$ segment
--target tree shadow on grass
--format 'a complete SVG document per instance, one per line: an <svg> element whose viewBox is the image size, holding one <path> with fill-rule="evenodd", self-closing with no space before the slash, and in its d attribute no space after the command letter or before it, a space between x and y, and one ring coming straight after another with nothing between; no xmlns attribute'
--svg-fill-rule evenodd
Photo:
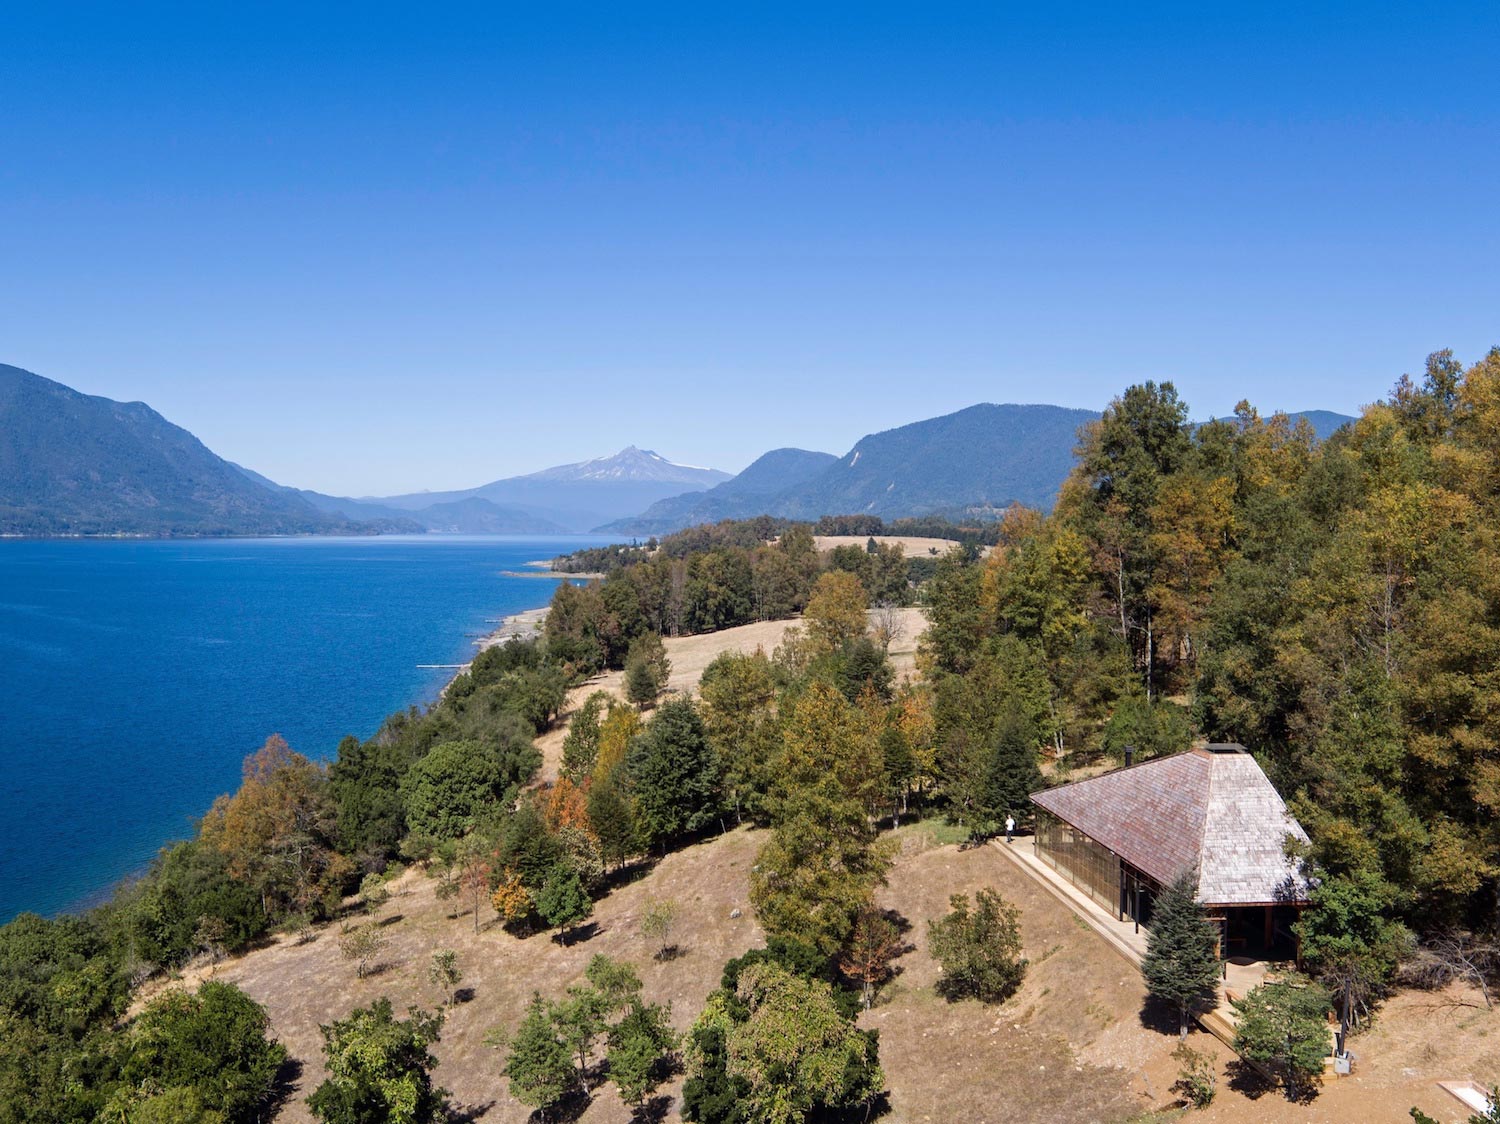
<svg viewBox="0 0 1500 1124"><path fill-rule="evenodd" d="M379 919L376 923L379 927L384 928L394 925L404 920L404 915L400 913L396 913L387 917Z"/></svg>
<svg viewBox="0 0 1500 1124"><path fill-rule="evenodd" d="M463 1004L473 1001L476 995L475 989L471 987L462 987L453 992L453 1005L457 1006Z"/></svg>
<svg viewBox="0 0 1500 1124"><path fill-rule="evenodd" d="M1180 1018L1178 1010L1175 1006L1154 997L1147 996L1139 1014L1139 1021L1142 1028L1164 1035L1169 1035L1175 1038L1180 1036Z"/></svg>
<svg viewBox="0 0 1500 1124"><path fill-rule="evenodd" d="M493 1100L485 1103L470 1105L466 1104L448 1105L445 1114L445 1118L448 1124L473 1124L484 1117L497 1102Z"/></svg>
<svg viewBox="0 0 1500 1124"><path fill-rule="evenodd" d="M295 1057L288 1057L281 1065L275 1074L267 1105L267 1118L274 1116L278 1111L292 1096L303 1073L303 1063Z"/></svg>
<svg viewBox="0 0 1500 1124"><path fill-rule="evenodd" d="M543 1109L534 1110L528 1118L528 1124L576 1124L593 1102L593 1097L579 1089L575 1089L563 1099Z"/></svg>
<svg viewBox="0 0 1500 1124"><path fill-rule="evenodd" d="M602 931L598 923L591 921L565 931L560 931L552 936L553 942L564 947L571 947L576 944L587 942Z"/></svg>
<svg viewBox="0 0 1500 1124"><path fill-rule="evenodd" d="M617 868L605 875L604 884L606 894L642 879L656 867L656 861L653 857L634 861Z"/></svg>
<svg viewBox="0 0 1500 1124"><path fill-rule="evenodd" d="M634 1124L661 1124L668 1119L668 1114L673 1104L673 1097L666 1095L660 1095L649 1099L633 1109L631 1119Z"/></svg>

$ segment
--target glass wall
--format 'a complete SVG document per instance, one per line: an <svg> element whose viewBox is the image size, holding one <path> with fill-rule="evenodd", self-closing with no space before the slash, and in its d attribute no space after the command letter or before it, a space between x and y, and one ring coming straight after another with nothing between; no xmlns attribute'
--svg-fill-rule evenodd
<svg viewBox="0 0 1500 1124"><path fill-rule="evenodd" d="M1036 854L1112 914L1119 916L1121 909L1121 869L1119 857L1057 817L1038 808L1035 837Z"/></svg>

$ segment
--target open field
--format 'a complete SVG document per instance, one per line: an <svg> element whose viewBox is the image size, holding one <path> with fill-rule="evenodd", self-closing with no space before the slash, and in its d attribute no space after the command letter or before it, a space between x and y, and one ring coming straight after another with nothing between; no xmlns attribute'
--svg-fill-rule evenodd
<svg viewBox="0 0 1500 1124"><path fill-rule="evenodd" d="M875 535L874 539L878 544L902 546L907 558L937 555L941 556L960 544L955 540L913 536ZM842 546L854 545L864 549L871 536L843 536L819 535L814 537L818 551L827 551Z"/></svg>
<svg viewBox="0 0 1500 1124"><path fill-rule="evenodd" d="M667 690L691 694L695 691L704 670L714 659L725 652L752 653L760 648L770 655L783 640L788 629L800 622L795 619L754 623L703 635L665 638L664 644L671 667ZM595 677L569 692L560 721L536 742L544 757L539 779L554 781L561 761L562 745L572 715L591 693L603 690L624 701L623 671L612 671ZM909 677L913 672L918 638L926 625L924 611L918 608L897 609L901 635L891 644L889 655L898 677Z"/></svg>

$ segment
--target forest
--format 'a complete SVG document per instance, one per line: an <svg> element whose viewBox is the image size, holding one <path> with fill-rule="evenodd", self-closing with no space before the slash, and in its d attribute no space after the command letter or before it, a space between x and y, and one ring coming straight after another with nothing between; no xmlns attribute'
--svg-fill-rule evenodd
<svg viewBox="0 0 1500 1124"><path fill-rule="evenodd" d="M486 649L431 708L393 714L369 741L346 738L325 767L273 737L246 761L241 789L214 802L193 838L165 849L147 875L83 917L21 917L0 929L0 1121L253 1121L276 1103L284 1058L256 1004L227 984L167 994L124 1019L136 987L197 957L221 957L279 933L340 920L356 957L360 910L400 871L416 864L456 901L489 906L518 935L585 936L594 901L663 854L747 822L766 829L750 895L767 947L725 966L723 985L680 1038L617 964L592 965L586 986L535 1000L523 1023L506 1031L510 1093L544 1110L606 1074L635 1105L681 1066L687 1119L704 1122L861 1118L882 1101L878 1035L854 1026L896 943L872 898L890 866L889 830L913 815L943 815L979 841L1029 809L1028 794L1135 749L1144 757L1181 750L1195 737L1239 741L1254 751L1312 837L1305 860L1319 885L1302 933L1310 971L1365 1013L1426 949L1465 948L1483 977L1500 914L1500 542L1500 349L1466 369L1445 351L1331 439L1242 403L1232 419L1194 425L1171 383L1132 385L1079 435L1078 464L1052 513L1014 507L984 529L915 524L959 541L946 557L910 558L872 537L896 529L850 517L815 526L767 519L725 523L559 560L558 569L606 575L585 585L559 584L542 636ZM442 1020L418 1011L402 1023L385 1005L326 1029L330 1076L310 1102L322 1120L440 1119L442 1096L424 1077ZM1004 997L1024 973L1008 904L983 893L932 924L950 996ZM801 620L773 652L718 657L693 695L664 693L669 667L662 639L795 616ZM538 785L535 737L557 724L569 690L604 669L624 669L627 701L596 693L570 716L558 780ZM917 603L928 613L914 680L897 682L883 608ZM398 1039L407 1044L378 1074L338 1061ZM819 552L813 532L871 536L866 544Z"/></svg>

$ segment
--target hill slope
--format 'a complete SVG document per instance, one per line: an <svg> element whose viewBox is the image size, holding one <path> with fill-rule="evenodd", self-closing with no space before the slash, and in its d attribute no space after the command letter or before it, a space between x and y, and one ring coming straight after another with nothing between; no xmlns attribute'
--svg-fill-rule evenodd
<svg viewBox="0 0 1500 1124"><path fill-rule="evenodd" d="M766 454L737 478L708 491L661 500L640 514L598 528L600 532L633 535L663 534L700 523L767 515L813 520L825 515L867 513L891 519L937 513L954 515L999 510L1014 502L1049 509L1071 468L1080 427L1099 418L1098 412L1047 405L981 404L950 414L864 437L842 458L788 449ZM1291 413L1292 420L1307 418L1319 438L1326 438L1353 418L1327 410Z"/></svg>
<svg viewBox="0 0 1500 1124"><path fill-rule="evenodd" d="M599 532L638 535L664 534L696 524L717 522L724 519L752 517L761 513L776 496L809 480L838 460L833 454L784 447L764 454L737 476L705 492L695 492L659 500L639 515L598 528Z"/></svg>
<svg viewBox="0 0 1500 1124"><path fill-rule="evenodd" d="M194 435L171 423L143 403L124 403L85 394L17 367L0 364L0 533L36 535L113 534L158 535L243 535L313 533L364 529L313 507L302 498L265 487L207 449Z"/></svg>

